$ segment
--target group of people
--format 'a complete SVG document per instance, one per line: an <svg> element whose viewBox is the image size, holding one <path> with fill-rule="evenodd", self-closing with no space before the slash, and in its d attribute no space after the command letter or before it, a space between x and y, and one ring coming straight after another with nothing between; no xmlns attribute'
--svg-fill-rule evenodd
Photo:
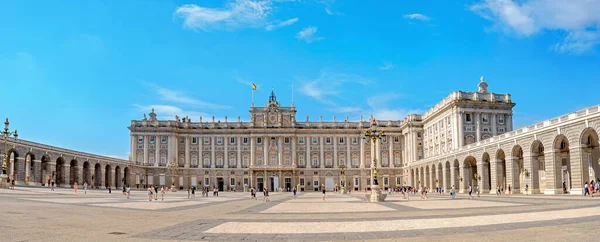
<svg viewBox="0 0 600 242"><path fill-rule="evenodd" d="M596 180L598 181L591 180L588 185L588 182L585 183L584 188L584 196L591 195L589 196L593 197L595 193L598 194L600 194L600 179Z"/></svg>

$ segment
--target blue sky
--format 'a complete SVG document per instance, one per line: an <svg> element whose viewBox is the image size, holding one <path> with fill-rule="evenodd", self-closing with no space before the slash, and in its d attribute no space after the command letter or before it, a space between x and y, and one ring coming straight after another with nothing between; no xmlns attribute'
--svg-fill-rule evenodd
<svg viewBox="0 0 600 242"><path fill-rule="evenodd" d="M251 100L250 82L260 86L255 93L256 105L262 105L273 87L282 106L291 104L292 85L299 119L331 120L334 115L341 121L348 115L352 121L373 113L378 119L401 119L408 113L422 113L454 90L475 91L481 75L485 76L490 92L510 93L517 105L514 109L515 126L520 127L600 103L600 14L600 1L506 0L442 1L350 1L318 0L226 1L201 0L171 1L164 0L124 1L23 1L0 2L0 80L3 90L0 117L10 117L12 129L19 129L21 138L77 150L126 158L129 152L129 133L127 127L132 119L139 119L154 106L161 118L189 115L196 122L200 116L248 120Z"/></svg>

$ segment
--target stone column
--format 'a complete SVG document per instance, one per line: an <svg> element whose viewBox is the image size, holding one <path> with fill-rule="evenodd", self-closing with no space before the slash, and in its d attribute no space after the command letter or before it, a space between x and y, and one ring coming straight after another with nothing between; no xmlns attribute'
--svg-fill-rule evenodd
<svg viewBox="0 0 600 242"><path fill-rule="evenodd" d="M34 160L34 171L32 175L33 177L33 185L36 186L40 186L46 182L42 176L42 173L41 160Z"/></svg>
<svg viewBox="0 0 600 242"><path fill-rule="evenodd" d="M489 187L487 190L486 187L484 184L485 177L487 172L487 169L484 168L484 166L483 162L479 162L479 160L476 164L477 168L477 175L482 178L477 180L477 185L482 193L485 193L489 191ZM476 192L475 188L474 190L473 188L473 192Z"/></svg>
<svg viewBox="0 0 600 242"><path fill-rule="evenodd" d="M224 137L224 143L223 141L224 147L224 166L223 166L226 170L229 166L229 158L228 145L230 141L230 137ZM225 181L226 184L229 184L229 181Z"/></svg>
<svg viewBox="0 0 600 242"><path fill-rule="evenodd" d="M319 165L321 169L323 169L325 164L324 153L324 137L322 136L319 137L320 143L320 160ZM320 183L319 185L321 185Z"/></svg>
<svg viewBox="0 0 600 242"><path fill-rule="evenodd" d="M106 178L106 171L107 173L105 166L100 165L102 166L100 166L101 177L97 177L96 179L99 185L98 187L107 188L106 183L107 183Z"/></svg>
<svg viewBox="0 0 600 242"><path fill-rule="evenodd" d="M204 162L203 145L203 141L204 143L203 137L197 137L198 141L198 165L199 169L200 167L204 168ZM203 180L202 183L204 182ZM199 177L198 179L200 179Z"/></svg>
<svg viewBox="0 0 600 242"><path fill-rule="evenodd" d="M306 146L306 159L307 167L310 168L315 168L312 165L312 158L310 154L310 146L312 141L310 136L305 138Z"/></svg>
<svg viewBox="0 0 600 242"><path fill-rule="evenodd" d="M77 172L78 176L77 177L77 181L76 181L80 187L83 187L83 182L84 184L83 177L84 177L83 170L83 164L82 164L78 166L77 167ZM123 173L123 169L121 169L122 171Z"/></svg>
<svg viewBox="0 0 600 242"><path fill-rule="evenodd" d="M525 184L521 185L523 193L527 192L528 194L532 194L539 193L539 172L538 174L539 167L538 169L539 165L537 158L538 157L533 157L529 152L523 155L524 162L524 167L529 173L529 175L525 177ZM528 185L528 191L525 191L525 185ZM533 188L538 188L536 189Z"/></svg>
<svg viewBox="0 0 600 242"><path fill-rule="evenodd" d="M336 170L338 167L338 155L337 144L339 140L339 138L335 136L331 139L333 139L333 166Z"/></svg>
<svg viewBox="0 0 600 242"><path fill-rule="evenodd" d="M481 141L481 129L480 125L481 117L480 112L476 112L475 114L476 134L476 138L475 142L477 142Z"/></svg>
<svg viewBox="0 0 600 242"><path fill-rule="evenodd" d="M15 184L24 184L26 173L26 169L27 163L24 157L17 157L16 160L19 160L14 163L17 164L17 167L15 167L15 175L17 183Z"/></svg>
<svg viewBox="0 0 600 242"><path fill-rule="evenodd" d="M351 155L351 151L350 142L352 137L348 136L347 138L346 136L346 145L347 143L346 152L346 168L351 168L351 160L352 156ZM346 185L347 187L347 184Z"/></svg>
<svg viewBox="0 0 600 242"><path fill-rule="evenodd" d="M413 176L414 169L411 169L408 174L408 181L410 186L415 187L414 184L415 184L414 181L414 174Z"/></svg>
<svg viewBox="0 0 600 242"><path fill-rule="evenodd" d="M490 194L495 194L499 186L500 174L502 174L498 172L499 170L499 163L502 161L494 158L494 160L491 160L490 163L490 170L491 174L490 175L491 185L490 190Z"/></svg>
<svg viewBox="0 0 600 242"><path fill-rule="evenodd" d="M255 163L255 153L256 149L255 144L255 137L250 137L250 155L250 167L254 167Z"/></svg>
<svg viewBox="0 0 600 242"><path fill-rule="evenodd" d="M458 148L460 148L464 146L464 126L463 121L464 123L464 116L463 118L464 113L463 111L459 111L458 120L458 140L458 144L459 144Z"/></svg>
<svg viewBox="0 0 600 242"><path fill-rule="evenodd" d="M213 170L216 166L215 151L215 137L213 136L210 137L211 141L211 167Z"/></svg>
<svg viewBox="0 0 600 242"><path fill-rule="evenodd" d="M136 136L132 134L131 136L130 134L130 156L133 162L134 162L138 159L136 159L137 147L137 143Z"/></svg>
<svg viewBox="0 0 600 242"><path fill-rule="evenodd" d="M450 180L448 174L449 174L449 170L447 169L445 165L443 165L442 170L442 183L441 187L447 192L449 191L450 185Z"/></svg>
<svg viewBox="0 0 600 242"><path fill-rule="evenodd" d="M278 165L281 166L282 166L282 160L283 144L283 137L278 137Z"/></svg>
<svg viewBox="0 0 600 242"><path fill-rule="evenodd" d="M190 137L185 137L185 159L184 168L189 168L190 166ZM182 186L182 184L179 185Z"/></svg>
<svg viewBox="0 0 600 242"><path fill-rule="evenodd" d="M364 146L365 142L363 141L359 141L360 143L360 168L363 169L365 168L365 148Z"/></svg>
<svg viewBox="0 0 600 242"><path fill-rule="evenodd" d="M160 160L160 151L162 143L161 144L161 139L163 139L159 136L156 136L155 139L155 157L153 166L156 167L160 166L158 165ZM144 180L148 179L147 178L146 176Z"/></svg>
<svg viewBox="0 0 600 242"><path fill-rule="evenodd" d="M236 166L234 167L238 168L241 168L242 166L241 146L242 140L243 142L243 137L239 136L238 138L237 136L237 151ZM243 183L243 180L242 181Z"/></svg>
<svg viewBox="0 0 600 242"><path fill-rule="evenodd" d="M168 145L167 152L167 158L166 165L168 166L170 162L171 162L175 159L176 162L179 162L178 161L176 157L177 152L176 145L178 142L177 138L175 136L169 135L167 141Z"/></svg>
<svg viewBox="0 0 600 242"><path fill-rule="evenodd" d="M584 191L583 190L584 184L589 181L589 163L586 154L580 146L579 148L579 144L575 144L570 150L571 172L571 188L569 192L571 194L578 194L583 195Z"/></svg>
<svg viewBox="0 0 600 242"><path fill-rule="evenodd" d="M505 191L508 192L508 188L509 184L511 188L511 193L516 193L515 187L515 183L519 178L519 168L517 164L516 158L510 157L509 156L507 160L506 158L506 184Z"/></svg>
<svg viewBox="0 0 600 242"><path fill-rule="evenodd" d="M388 154L389 158L388 159L389 163L388 163L390 168L394 168L395 166L394 156L393 147L393 141L394 141L393 137L389 137L388 142L389 147L388 150Z"/></svg>
<svg viewBox="0 0 600 242"><path fill-rule="evenodd" d="M297 167L297 163L296 158L297 160L296 149L296 145L295 136L293 136L289 139L291 139L291 143L292 155L291 160L292 158L292 167ZM296 179L291 179L294 180Z"/></svg>
<svg viewBox="0 0 600 242"><path fill-rule="evenodd" d="M149 136L145 136L143 137L144 141L143 159L143 161L142 159L143 164L147 164L148 162L149 150L148 152L149 140L148 142ZM132 162L135 162L137 165L137 156L136 159ZM158 143L156 139L155 140L155 144Z"/></svg>
<svg viewBox="0 0 600 242"><path fill-rule="evenodd" d="M70 181L70 164L66 164L66 160L65 163L61 168L62 168L62 172L64 179L62 184L60 184L60 187L69 187L71 186ZM58 184L57 187L59 186Z"/></svg>
<svg viewBox="0 0 600 242"><path fill-rule="evenodd" d="M108 179L110 179L109 184L112 188L117 188L118 181L115 181L115 176L116 172L114 167L111 166L110 175L109 173L110 178Z"/></svg>
<svg viewBox="0 0 600 242"><path fill-rule="evenodd" d="M505 121L507 125L507 128L506 132L509 132L513 130L512 115L513 114L508 114Z"/></svg>
<svg viewBox="0 0 600 242"><path fill-rule="evenodd" d="M462 165L464 164L459 164L459 173L461 178L462 176L462 181L459 180L459 193L465 193L468 187L468 185L471 180L470 176L469 175L469 171Z"/></svg>
<svg viewBox="0 0 600 242"><path fill-rule="evenodd" d="M491 121L492 127L492 134L493 136L497 135L497 130L496 126L497 122L497 115L498 114L494 113L493 112ZM496 187L491 188L493 189Z"/></svg>
<svg viewBox="0 0 600 242"><path fill-rule="evenodd" d="M269 161L268 152L268 144L269 142L268 137L266 137L262 139L264 139L263 146L263 165L266 166L270 163L267 162Z"/></svg>
<svg viewBox="0 0 600 242"><path fill-rule="evenodd" d="M544 155L545 159L546 177L546 187L544 193L549 195L558 194L563 194L562 185L562 164L559 156L561 152L557 149L548 149Z"/></svg>
<svg viewBox="0 0 600 242"><path fill-rule="evenodd" d="M436 167L434 176L435 178L433 179L434 183L434 186L439 187L437 188L442 187L442 185L443 181L439 179L440 175L440 174L442 171L441 172L438 166L437 168L435 164L432 166ZM437 180L437 182L434 181ZM433 185L432 188L433 190Z"/></svg>

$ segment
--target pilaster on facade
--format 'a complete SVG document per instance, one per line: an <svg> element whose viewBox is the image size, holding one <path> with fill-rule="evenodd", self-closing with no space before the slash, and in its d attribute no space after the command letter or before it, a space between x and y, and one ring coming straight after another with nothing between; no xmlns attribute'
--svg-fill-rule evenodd
<svg viewBox="0 0 600 242"><path fill-rule="evenodd" d="M148 164L148 156L149 136L143 136L144 143L143 156L144 156L142 161L144 165L145 164ZM133 161L137 162L140 159L138 158L133 158L132 156ZM156 139L155 140L156 142Z"/></svg>
<svg viewBox="0 0 600 242"><path fill-rule="evenodd" d="M216 166L216 162L215 145L215 136L211 136L210 138L211 146L211 169L214 169Z"/></svg>
<svg viewBox="0 0 600 242"><path fill-rule="evenodd" d="M333 166L336 170L338 167L338 156L337 143L339 142L339 138L336 136L335 136L331 139L333 139Z"/></svg>
<svg viewBox="0 0 600 242"><path fill-rule="evenodd" d="M364 142L361 140L359 140L360 144L360 168L363 169L365 168L365 142Z"/></svg>
<svg viewBox="0 0 600 242"><path fill-rule="evenodd" d="M255 137L251 137L249 138L250 140L250 167L254 167L255 165L255 153L256 149L255 144Z"/></svg>
<svg viewBox="0 0 600 242"><path fill-rule="evenodd" d="M223 168L229 168L229 159L228 155L229 155L228 145L230 142L229 137L224 137L223 139L224 153ZM230 181L224 181L227 183Z"/></svg>
<svg viewBox="0 0 600 242"><path fill-rule="evenodd" d="M190 166L190 137L185 137L185 159L184 168L189 168Z"/></svg>
<svg viewBox="0 0 600 242"><path fill-rule="evenodd" d="M322 170L323 169L325 164L324 149L324 137L322 136L319 137L320 151L320 159L319 166Z"/></svg>
<svg viewBox="0 0 600 242"><path fill-rule="evenodd" d="M306 156L305 158L308 169L309 168L316 168L314 167L313 167L311 153L311 146L310 148L311 142L312 142L311 137L307 136L306 138L305 136L306 150Z"/></svg>
<svg viewBox="0 0 600 242"><path fill-rule="evenodd" d="M475 115L475 121L476 137L475 142L477 142L481 141L481 127L480 125L481 121L481 117L480 112L476 112Z"/></svg>

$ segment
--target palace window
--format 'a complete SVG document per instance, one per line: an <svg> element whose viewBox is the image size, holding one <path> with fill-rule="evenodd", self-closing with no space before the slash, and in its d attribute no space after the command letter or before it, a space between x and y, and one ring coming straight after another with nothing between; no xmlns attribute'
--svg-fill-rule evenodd
<svg viewBox="0 0 600 242"><path fill-rule="evenodd" d="M193 137L192 140L192 144L197 144L198 140L197 137Z"/></svg>
<svg viewBox="0 0 600 242"><path fill-rule="evenodd" d="M394 143L399 143L399 138L400 137L396 136L394 138Z"/></svg>
<svg viewBox="0 0 600 242"><path fill-rule="evenodd" d="M155 141L155 136L150 136L150 143L154 143Z"/></svg>
<svg viewBox="0 0 600 242"><path fill-rule="evenodd" d="M385 143L387 142L387 136L383 136L385 137L382 137L382 142Z"/></svg>
<svg viewBox="0 0 600 242"><path fill-rule="evenodd" d="M249 159L248 156L243 156L242 159L242 168L247 168L248 166L248 162L249 164L248 159Z"/></svg>
<svg viewBox="0 0 600 242"><path fill-rule="evenodd" d="M143 143L144 139L144 137L142 136L138 136L138 143Z"/></svg>
<svg viewBox="0 0 600 242"><path fill-rule="evenodd" d="M257 144L262 144L262 139L263 138L259 137L257 139Z"/></svg>
<svg viewBox="0 0 600 242"><path fill-rule="evenodd" d="M312 159L312 167L318 167L318 163L319 159L318 161L318 156L313 156Z"/></svg>
<svg viewBox="0 0 600 242"><path fill-rule="evenodd" d="M505 131L505 129L503 128L498 128L498 132L500 133L504 133Z"/></svg>
<svg viewBox="0 0 600 242"><path fill-rule="evenodd" d="M421 132L417 132L417 137L419 138L423 137L422 136Z"/></svg>
<svg viewBox="0 0 600 242"><path fill-rule="evenodd" d="M354 186L357 187L359 186L359 178L354 178Z"/></svg>
<svg viewBox="0 0 600 242"><path fill-rule="evenodd" d="M465 114L465 118L466 122L471 122L472 121L471 118L471 114Z"/></svg>
<svg viewBox="0 0 600 242"><path fill-rule="evenodd" d="M185 144L185 138L180 138L179 143L183 144L184 142Z"/></svg>
<svg viewBox="0 0 600 242"><path fill-rule="evenodd" d="M210 142L210 138L209 137L205 137L204 140L204 144L209 144Z"/></svg>
<svg viewBox="0 0 600 242"><path fill-rule="evenodd" d="M230 186L235 186L235 178L230 178Z"/></svg>
<svg viewBox="0 0 600 242"><path fill-rule="evenodd" d="M318 138L316 137L312 137L312 144L318 144Z"/></svg>
<svg viewBox="0 0 600 242"><path fill-rule="evenodd" d="M204 186L209 186L210 182L210 180L207 176L205 179L204 177Z"/></svg>
<svg viewBox="0 0 600 242"><path fill-rule="evenodd" d="M191 160L191 166L195 168L196 167L198 167L198 159L197 155L193 154L195 155L192 155Z"/></svg>
<svg viewBox="0 0 600 242"><path fill-rule="evenodd" d="M223 143L223 138L221 137L217 137L217 144L219 144L219 145Z"/></svg>
<svg viewBox="0 0 600 242"><path fill-rule="evenodd" d="M249 179L248 178L244 178L244 185L249 185Z"/></svg>
<svg viewBox="0 0 600 242"><path fill-rule="evenodd" d="M166 143L167 141L167 137L165 136L161 136L161 143Z"/></svg>
<svg viewBox="0 0 600 242"><path fill-rule="evenodd" d="M358 142L358 138L357 137L353 137L352 139L352 143L355 144L359 143Z"/></svg>
<svg viewBox="0 0 600 242"><path fill-rule="evenodd" d="M339 144L344 144L344 140L345 141L343 137L340 137L339 140Z"/></svg>
<svg viewBox="0 0 600 242"><path fill-rule="evenodd" d="M370 186L371 184L371 179L369 178L367 178L367 186Z"/></svg>
<svg viewBox="0 0 600 242"><path fill-rule="evenodd" d="M482 114L482 120L484 123L488 123L489 119L488 121L488 115L486 114Z"/></svg>
<svg viewBox="0 0 600 242"><path fill-rule="evenodd" d="M235 144L235 137L231 137L230 140L230 144Z"/></svg>
<svg viewBox="0 0 600 242"><path fill-rule="evenodd" d="M503 124L504 122L504 115L500 114L499 116L498 114L498 123Z"/></svg>
<svg viewBox="0 0 600 242"><path fill-rule="evenodd" d="M304 186L305 184L305 179L304 178L300 178L300 186Z"/></svg>
<svg viewBox="0 0 600 242"><path fill-rule="evenodd" d="M209 168L211 166L211 162L209 157L207 156L205 156L203 160L203 164L204 168Z"/></svg>
<svg viewBox="0 0 600 242"><path fill-rule="evenodd" d="M290 138L289 137L285 137L284 139L284 143L288 144L289 142L290 144Z"/></svg>
<svg viewBox="0 0 600 242"><path fill-rule="evenodd" d="M249 138L245 137L243 139L243 144L247 144L248 143L248 139Z"/></svg>
<svg viewBox="0 0 600 242"><path fill-rule="evenodd" d="M396 186L401 185L402 185L402 181L401 177L396 177Z"/></svg>
<svg viewBox="0 0 600 242"><path fill-rule="evenodd" d="M326 144L331 144L331 138L330 137L326 137Z"/></svg>
<svg viewBox="0 0 600 242"><path fill-rule="evenodd" d="M299 145L300 144L304 144L305 140L304 137L299 137L298 140Z"/></svg>
<svg viewBox="0 0 600 242"><path fill-rule="evenodd" d="M389 186L389 178L388 177L384 177L383 181L384 179L384 186Z"/></svg>
<svg viewBox="0 0 600 242"><path fill-rule="evenodd" d="M319 181L318 180L314 180L313 183L313 187L314 185L315 189L319 186Z"/></svg>

